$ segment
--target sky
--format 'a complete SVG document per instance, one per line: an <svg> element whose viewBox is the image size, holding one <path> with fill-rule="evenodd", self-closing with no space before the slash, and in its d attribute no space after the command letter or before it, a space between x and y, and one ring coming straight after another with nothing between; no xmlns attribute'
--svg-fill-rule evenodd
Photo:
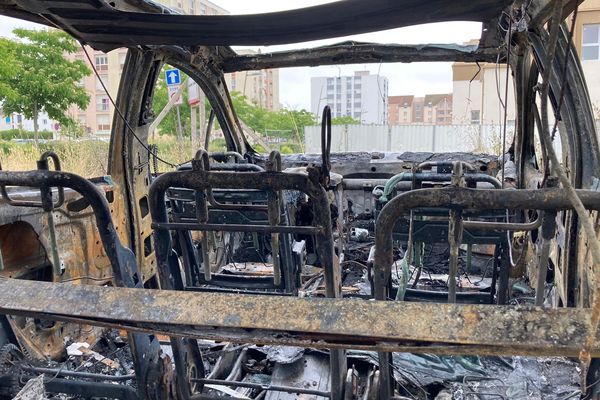
<svg viewBox="0 0 600 400"><path fill-rule="evenodd" d="M368 70L373 74L379 74L389 79L389 95L413 95L420 96L433 93L448 93L452 91L452 78L451 63L419 63L407 64L395 63L393 64L379 64L286 68L280 70L280 102L286 107L296 109L310 109L310 78L314 76L337 76L351 75L358 70ZM462 43L481 36L481 24L470 22L448 22L395 29L373 33L290 45L260 47L261 52L268 52L311 47L349 40L383 43L410 44ZM211 0L216 4L227 10L232 14L245 14L287 10L333 2L320 0L280 0L276 1L254 0ZM0 36L10 36L10 32L17 27L34 28L35 24L6 17L0 17Z"/></svg>

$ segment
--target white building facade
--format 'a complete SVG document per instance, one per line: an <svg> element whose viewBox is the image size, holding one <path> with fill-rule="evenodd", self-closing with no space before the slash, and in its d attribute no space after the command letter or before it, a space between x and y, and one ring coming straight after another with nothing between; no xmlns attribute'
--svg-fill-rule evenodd
<svg viewBox="0 0 600 400"><path fill-rule="evenodd" d="M367 71L358 71L352 76L322 77L311 77L311 112L320 118L323 109L327 104L331 109L333 118L349 116L365 124L387 124L388 116L388 78L378 75L372 75Z"/></svg>
<svg viewBox="0 0 600 400"><path fill-rule="evenodd" d="M30 131L34 131L34 126L33 119L26 119L22 114L16 113L5 115L0 109L0 131L4 130L19 129ZM50 131L54 132L61 128L56 121L51 120L45 112L41 112L38 117L38 131Z"/></svg>

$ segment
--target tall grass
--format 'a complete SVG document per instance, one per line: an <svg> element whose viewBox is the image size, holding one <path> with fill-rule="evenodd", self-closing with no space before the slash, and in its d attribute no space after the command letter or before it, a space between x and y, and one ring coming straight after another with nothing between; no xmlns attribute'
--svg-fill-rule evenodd
<svg viewBox="0 0 600 400"><path fill-rule="evenodd" d="M53 141L42 143L37 147L32 143L20 143L12 141L0 141L0 162L3 170L18 171L23 171L36 169L36 162L44 151L53 150L60 157L62 170L80 175L87 178L97 177L105 175L107 170L109 143L101 141L83 140L81 141ZM173 164L179 164L189 161L193 156L190 140L178 145L176 138L163 136L152 141L157 147L157 153L160 158ZM209 151L223 151L226 147L223 139L215 139L209 146ZM161 172L172 170L170 166L159 162L158 167Z"/></svg>
<svg viewBox="0 0 600 400"><path fill-rule="evenodd" d="M54 151L59 157L61 162L61 168L63 171L72 172L85 177L94 177L101 176L106 174L108 154L108 143L99 141L53 141L39 144L38 148L32 143L0 142L0 161L3 170L19 171L20 170L31 170L36 169L36 162L45 151L50 150Z"/></svg>

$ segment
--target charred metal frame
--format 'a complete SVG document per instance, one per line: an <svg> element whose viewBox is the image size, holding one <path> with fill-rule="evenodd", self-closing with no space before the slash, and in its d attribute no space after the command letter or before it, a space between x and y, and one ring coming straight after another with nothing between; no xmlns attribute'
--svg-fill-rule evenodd
<svg viewBox="0 0 600 400"><path fill-rule="evenodd" d="M84 197L93 210L104 250L112 266L115 283L120 286L139 289L143 287L134 254L127 248L123 246L115 229L106 197L92 182L75 174L59 171L51 171L43 168L37 171L17 172L10 172L0 171L0 187L13 186L41 188L42 193L51 193L52 187L73 189ZM138 393L140 397L150 399L154 398L153 392L165 393L166 389L162 386L169 381L168 367L162 364L160 345L155 336L141 333L130 333L130 339L136 373L138 380ZM153 380L152 375L167 377L167 382ZM47 196L41 200L47 204L51 204L51 197ZM62 387L67 389L70 385L66 382ZM81 389L90 390L89 386L95 383ZM52 207L48 205L50 212ZM61 298L60 295L54 299Z"/></svg>
<svg viewBox="0 0 600 400"><path fill-rule="evenodd" d="M281 168L281 162L277 152L271 155L269 165L266 172L215 172L206 170L208 163L208 153L203 154L192 161L192 170L166 173L158 176L151 186L149 196L150 212L152 216L159 275L164 288L183 289L179 275L179 266L171 263L170 258L172 250L171 230L200 230L204 232L230 230L241 232L268 232L274 235L281 233L310 233L316 236L316 246L324 273L327 298L341 298L341 283L340 270L336 268L329 202L325 190L317 180L319 172L310 169L307 175L285 173L275 170ZM205 224L207 213L205 198L205 192L216 188L225 189L253 189L279 193L284 190L294 190L303 192L313 200L315 226L307 227L278 227L280 203L280 195L269 195L269 225L237 225L229 228L227 224ZM182 188L196 191L198 223L170 223L165 198L167 191L171 188ZM340 398L343 392L343 381L346 371L344 351L333 348L330 352L331 380L331 392L333 398ZM205 258L205 278L210 282L214 279L206 271L211 266ZM278 275L274 274L274 283ZM208 244L203 242L203 249ZM180 376L182 371L178 368Z"/></svg>
<svg viewBox="0 0 600 400"><path fill-rule="evenodd" d="M449 187L440 189L420 189L405 193L395 197L381 210L376 226L374 275L375 293L375 299L384 301L388 299L388 295L391 282L391 267L393 263L393 234L394 226L401 217L407 214L413 209L419 207L441 207L448 208L456 213L455 219L460 223L462 210L517 210L528 209L549 211L551 216L555 211L572 209L571 203L561 190L555 189L523 190L478 190L455 187ZM389 365L390 354L380 352L380 366L382 373L381 398L389 398L391 393L391 371ZM600 210L600 193L580 190L578 194L586 208L590 210ZM453 243L455 247L461 243Z"/></svg>

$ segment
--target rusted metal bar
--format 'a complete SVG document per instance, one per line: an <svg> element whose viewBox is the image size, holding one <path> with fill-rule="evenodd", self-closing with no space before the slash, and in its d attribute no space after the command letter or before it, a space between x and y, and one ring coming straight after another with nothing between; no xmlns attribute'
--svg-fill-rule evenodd
<svg viewBox="0 0 600 400"><path fill-rule="evenodd" d="M152 223L152 229L159 229L184 230L212 231L235 232L247 232L270 233L274 232L279 233L287 233L309 235L321 235L324 231L324 227L306 226L281 226L259 225L254 224L250 225L246 224L203 224L182 222L180 223Z"/></svg>
<svg viewBox="0 0 600 400"><path fill-rule="evenodd" d="M528 306L508 306L440 304L317 298L308 299L283 296L263 296L104 287L8 279L0 279L0 312L4 314L31 315L41 318L74 321L97 325L199 338L230 340L243 343L271 343L324 348L337 347L374 349L388 351L430 352L449 354L521 354L577 356L586 334L590 316L589 309L577 308L544 309ZM600 349L596 343L593 349L594 356L600 355Z"/></svg>
<svg viewBox="0 0 600 400"><path fill-rule="evenodd" d="M495 222L481 221L463 221L463 227L466 229L484 229L495 230L518 231L532 231L539 228L542 224L542 217L538 216L534 221L526 223Z"/></svg>
<svg viewBox="0 0 600 400"><path fill-rule="evenodd" d="M202 190L195 190L196 216L198 224L206 224L208 221L208 208L206 196L211 192L211 188L205 188ZM208 235L203 234L201 238L202 265L203 267L204 279L209 282L212 278L212 275L210 258L208 250L209 244L208 239ZM196 154L194 159L199 161L193 164L193 169L209 171L209 156L205 149L199 149Z"/></svg>
<svg viewBox="0 0 600 400"><path fill-rule="evenodd" d="M448 241L450 246L449 261L448 284L448 303L456 303L456 278L458 271L458 266L459 250L462 240L463 235L462 214L462 209L450 209L449 214L449 218ZM465 182L463 174L463 164L459 160L452 163L453 170L452 179L452 185L456 187L463 187Z"/></svg>
<svg viewBox="0 0 600 400"><path fill-rule="evenodd" d="M314 48L269 53L253 55L240 55L231 58L225 59L222 65L224 72L228 72L290 67L295 66L338 65L344 64L361 63L402 62L447 61L459 61L470 62L481 61L495 62L497 57L497 49L478 49L478 46L450 45L406 45L351 42L342 43Z"/></svg>
<svg viewBox="0 0 600 400"><path fill-rule="evenodd" d="M280 223L281 203L282 192L280 191L269 191L267 195L268 205L268 218L270 227L278 227ZM279 233L272 231L271 236L272 259L273 265L273 277L275 285L281 285L281 269L280 246ZM267 163L267 170L280 172L282 166L280 153L276 151L272 151L269 156L269 159Z"/></svg>
<svg viewBox="0 0 600 400"><path fill-rule="evenodd" d="M463 235L462 216L462 211L458 209L451 209L450 213L448 235L448 239L450 247L449 260L448 285L448 303L456 303L456 278L458 271L458 266L459 250Z"/></svg>
<svg viewBox="0 0 600 400"><path fill-rule="evenodd" d="M61 171L61 166L60 159L57 154L52 151L45 151L36 162L38 170L49 170L48 158L53 160L53 162L55 171ZM43 207L44 199L40 202L24 201L13 200L9 195L6 189L6 185L0 185L0 196L6 200L11 206L30 207ZM57 201L53 204L48 205L46 201L46 208L59 208L64 202L64 187L57 187L58 198ZM45 189L49 191L51 197L51 192L49 186ZM0 170L2 169L0 165Z"/></svg>

